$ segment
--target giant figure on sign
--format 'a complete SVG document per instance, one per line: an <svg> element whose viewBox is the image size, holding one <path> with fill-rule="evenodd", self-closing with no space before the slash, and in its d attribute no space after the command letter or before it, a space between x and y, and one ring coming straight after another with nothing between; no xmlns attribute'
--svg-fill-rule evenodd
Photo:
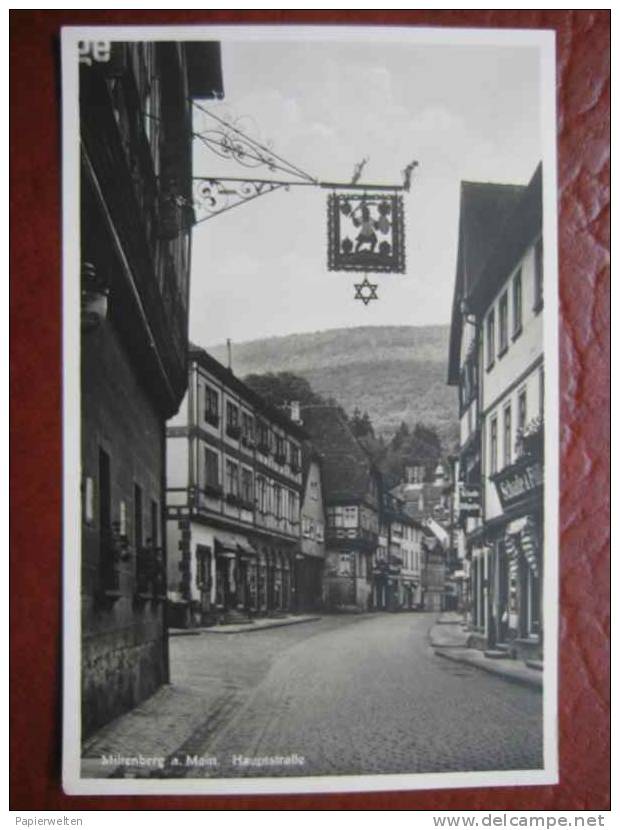
<svg viewBox="0 0 620 830"><path fill-rule="evenodd" d="M405 269L403 207L402 197L394 194L358 192L353 193L341 192L331 194L328 198L328 266L330 270L403 273Z"/></svg>

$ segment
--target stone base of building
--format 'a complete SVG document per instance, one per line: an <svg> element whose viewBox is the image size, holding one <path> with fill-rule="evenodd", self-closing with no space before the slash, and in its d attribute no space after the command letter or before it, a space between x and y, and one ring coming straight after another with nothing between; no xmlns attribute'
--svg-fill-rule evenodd
<svg viewBox="0 0 620 830"><path fill-rule="evenodd" d="M122 637L116 632L96 638L96 642L84 643L82 659L82 737L86 738L114 718L130 710L153 694L168 679L163 630L153 640L143 640L136 635L140 633L131 631Z"/></svg>
<svg viewBox="0 0 620 830"><path fill-rule="evenodd" d="M472 632L467 641L467 647L484 651L492 650L498 652L504 652L507 657L523 661L542 661L543 657L543 646L539 639L534 637L530 638L508 637L505 642L495 643L490 643L488 636L481 632Z"/></svg>

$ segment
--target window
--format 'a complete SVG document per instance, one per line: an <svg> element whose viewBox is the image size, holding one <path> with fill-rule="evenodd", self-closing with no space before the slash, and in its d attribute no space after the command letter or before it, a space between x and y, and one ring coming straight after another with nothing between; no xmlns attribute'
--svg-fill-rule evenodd
<svg viewBox="0 0 620 830"><path fill-rule="evenodd" d="M490 473L491 475L497 472L497 417L495 417L491 420L490 427Z"/></svg>
<svg viewBox="0 0 620 830"><path fill-rule="evenodd" d="M253 445L254 441L254 420L251 414L244 412L242 414L242 440L245 445Z"/></svg>
<svg viewBox="0 0 620 830"><path fill-rule="evenodd" d="M92 477L86 477L84 481L83 498L83 503L84 521L89 524L92 524L94 517L94 482Z"/></svg>
<svg viewBox="0 0 620 830"><path fill-rule="evenodd" d="M142 494L142 490L140 486L134 483L134 544L137 551L143 547L143 515Z"/></svg>
<svg viewBox="0 0 620 830"><path fill-rule="evenodd" d="M218 453L208 448L204 448L204 482L207 487L219 487L219 457Z"/></svg>
<svg viewBox="0 0 620 830"><path fill-rule="evenodd" d="M283 465L286 460L285 446L285 442L283 436L279 434L275 434L275 452L274 456L275 460L279 465Z"/></svg>
<svg viewBox="0 0 620 830"><path fill-rule="evenodd" d="M544 280L543 261L543 241L541 237L535 245L534 260L534 311L539 312L543 306L543 284Z"/></svg>
<svg viewBox="0 0 620 830"><path fill-rule="evenodd" d="M238 497L239 493L239 471L238 464L230 460L226 460L226 494Z"/></svg>
<svg viewBox="0 0 620 830"><path fill-rule="evenodd" d="M308 517L303 515L302 520L302 533L304 537L309 538L313 538L314 534L314 530L312 520Z"/></svg>
<svg viewBox="0 0 620 830"><path fill-rule="evenodd" d="M516 339L522 331L522 272L520 268L513 279L512 289L513 297L513 339Z"/></svg>
<svg viewBox="0 0 620 830"><path fill-rule="evenodd" d="M242 468L241 477L241 499L248 505L253 506L253 489L252 470L247 468Z"/></svg>
<svg viewBox="0 0 620 830"><path fill-rule="evenodd" d="M119 533L121 537L127 537L127 506L125 501L121 499L119 506Z"/></svg>
<svg viewBox="0 0 620 830"><path fill-rule="evenodd" d="M299 502L297 494L293 491L289 491L288 516L290 524L297 525L299 522Z"/></svg>
<svg viewBox="0 0 620 830"><path fill-rule="evenodd" d="M280 485L274 483L273 487L274 503L274 512L277 519L282 518L282 489Z"/></svg>
<svg viewBox="0 0 620 830"><path fill-rule="evenodd" d="M487 317L486 328L487 365L487 369L489 369L493 366L495 358L495 316L494 309L492 309Z"/></svg>
<svg viewBox="0 0 620 830"><path fill-rule="evenodd" d="M324 527L322 522L317 521L315 526L316 542L324 542Z"/></svg>
<svg viewBox="0 0 620 830"><path fill-rule="evenodd" d="M498 357L504 354L508 347L508 290L501 297L499 303L499 348Z"/></svg>
<svg viewBox="0 0 620 830"><path fill-rule="evenodd" d="M295 473L300 470L300 452L299 447L291 442L290 447L291 471Z"/></svg>
<svg viewBox="0 0 620 830"><path fill-rule="evenodd" d="M310 482L310 499L314 501L318 501L318 492L319 486L318 488L319 483L316 479Z"/></svg>
<svg viewBox="0 0 620 830"><path fill-rule="evenodd" d="M347 576L352 575L352 570L351 555L347 553L343 553L339 555L338 571L338 575Z"/></svg>
<svg viewBox="0 0 620 830"><path fill-rule="evenodd" d="M545 387L544 374L544 367L539 368L539 415L544 418Z"/></svg>
<svg viewBox="0 0 620 830"><path fill-rule="evenodd" d="M504 416L504 459L503 457L504 466L508 466L511 462L511 448L512 436L511 413L511 406L509 405L504 408L503 418Z"/></svg>
<svg viewBox="0 0 620 830"><path fill-rule="evenodd" d="M518 429L522 431L525 426L527 418L527 392L525 388L519 392L518 397Z"/></svg>
<svg viewBox="0 0 620 830"><path fill-rule="evenodd" d="M260 475L256 475L256 484L258 508L261 513L266 513L268 508L267 501L267 497L266 482L264 477Z"/></svg>
<svg viewBox="0 0 620 830"><path fill-rule="evenodd" d="M358 521L358 508L354 506L352 507L344 507L344 527L357 527Z"/></svg>
<svg viewBox="0 0 620 830"><path fill-rule="evenodd" d="M268 455L270 450L270 437L268 424L262 420L257 421L257 438L258 450L264 455Z"/></svg>
<svg viewBox="0 0 620 830"><path fill-rule="evenodd" d="M239 412L238 407L234 404L228 400L226 410L227 408L227 426L238 426L239 420Z"/></svg>
<svg viewBox="0 0 620 830"><path fill-rule="evenodd" d="M208 423L214 426L218 426L219 422L219 393L209 385L205 384L204 389L204 420Z"/></svg>

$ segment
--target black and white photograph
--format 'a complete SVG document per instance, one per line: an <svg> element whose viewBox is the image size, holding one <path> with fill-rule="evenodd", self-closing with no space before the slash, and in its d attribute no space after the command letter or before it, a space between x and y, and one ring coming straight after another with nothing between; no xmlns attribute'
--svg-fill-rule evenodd
<svg viewBox="0 0 620 830"><path fill-rule="evenodd" d="M70 794L319 792L540 784L557 782L558 434L555 46L551 31L350 27L68 27L62 33L63 169L64 598L63 783Z"/></svg>

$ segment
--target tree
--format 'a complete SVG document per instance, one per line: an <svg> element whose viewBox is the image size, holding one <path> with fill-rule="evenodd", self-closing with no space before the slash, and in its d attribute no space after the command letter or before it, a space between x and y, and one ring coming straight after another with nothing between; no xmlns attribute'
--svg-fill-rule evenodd
<svg viewBox="0 0 620 830"><path fill-rule="evenodd" d="M367 410L362 415L358 407L356 407L351 418L349 420L350 425L354 435L358 438L369 437L375 437L374 429Z"/></svg>
<svg viewBox="0 0 620 830"><path fill-rule="evenodd" d="M276 407L280 407L297 400L302 406L313 404L325 404L324 399L315 393L306 379L290 372L270 373L261 374L250 374L243 379L245 383L269 403Z"/></svg>

